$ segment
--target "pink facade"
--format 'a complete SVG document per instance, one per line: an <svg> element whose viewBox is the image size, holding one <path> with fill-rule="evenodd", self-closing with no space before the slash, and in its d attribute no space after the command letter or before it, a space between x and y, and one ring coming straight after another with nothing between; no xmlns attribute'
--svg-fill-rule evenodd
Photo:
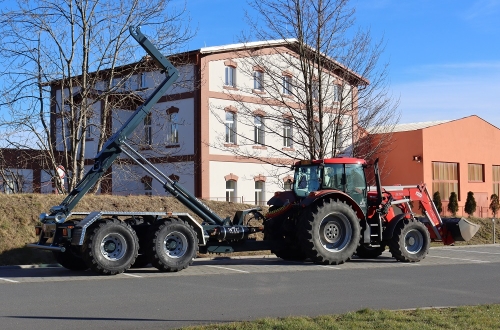
<svg viewBox="0 0 500 330"><path fill-rule="evenodd" d="M443 209L446 210L449 192L456 190L459 201L459 216L462 214L468 191L473 191L477 206L476 216L487 216L490 197L493 193L499 194L500 179L498 173L500 169L500 129L494 126L477 116L473 115L468 117L415 129L397 130L392 136L390 146L391 151L384 155L378 155L382 166L382 185L411 185L425 182L432 196L435 190L439 190L443 201Z"/></svg>

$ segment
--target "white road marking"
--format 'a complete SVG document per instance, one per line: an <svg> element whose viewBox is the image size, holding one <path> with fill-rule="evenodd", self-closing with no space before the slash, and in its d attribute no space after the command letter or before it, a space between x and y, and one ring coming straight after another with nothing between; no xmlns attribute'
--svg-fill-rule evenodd
<svg viewBox="0 0 500 330"><path fill-rule="evenodd" d="M222 269L235 271L237 272L248 273L250 272L246 271L230 268L217 266L207 265L205 266L209 267Z"/></svg>
<svg viewBox="0 0 500 330"><path fill-rule="evenodd" d="M458 251L463 252L476 253L485 254L500 255L500 253L490 252L475 251L467 250L460 250Z"/></svg>
<svg viewBox="0 0 500 330"><path fill-rule="evenodd" d="M4 278L0 278L0 280L1 280L14 283L19 283L19 281L12 280Z"/></svg>
<svg viewBox="0 0 500 330"><path fill-rule="evenodd" d="M138 275L127 273L123 273L121 274L133 277L141 278L143 277Z"/></svg>
<svg viewBox="0 0 500 330"><path fill-rule="evenodd" d="M490 263L490 261L478 260L473 259L457 258L450 257L438 256L429 256L427 257L436 258L451 259L465 261L470 261L484 263Z"/></svg>
<svg viewBox="0 0 500 330"><path fill-rule="evenodd" d="M334 269L341 269L343 268L327 265L317 265L317 266L325 268Z"/></svg>

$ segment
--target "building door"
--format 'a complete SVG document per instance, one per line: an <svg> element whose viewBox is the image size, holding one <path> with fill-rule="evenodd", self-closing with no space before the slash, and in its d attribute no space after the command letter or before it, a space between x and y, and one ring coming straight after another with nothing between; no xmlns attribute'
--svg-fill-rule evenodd
<svg viewBox="0 0 500 330"><path fill-rule="evenodd" d="M487 217L488 215L488 206L489 208L488 201L488 193L486 192L474 192L474 196L476 203L476 211L474 215L478 217Z"/></svg>

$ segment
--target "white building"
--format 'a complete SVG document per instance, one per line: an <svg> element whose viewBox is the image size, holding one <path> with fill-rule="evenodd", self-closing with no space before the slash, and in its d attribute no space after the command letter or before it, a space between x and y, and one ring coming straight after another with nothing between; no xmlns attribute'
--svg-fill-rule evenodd
<svg viewBox="0 0 500 330"><path fill-rule="evenodd" d="M301 92L294 90L294 85L300 85L300 76L297 67L298 57L293 49L296 43L292 41L271 41L203 48L171 57L172 61L180 72L180 78L165 94L149 116L130 139L140 152L166 174L180 183L199 198L254 203L261 203L270 198L275 191L282 190L290 183L292 173L289 168L294 159L302 159L303 151L291 120L301 120ZM342 129L333 135L342 142L332 146L332 150L350 145L352 133L357 117L357 86L363 78L346 69L332 59L328 59L332 71L324 71L322 95L331 99L331 105L322 121L326 123L337 117ZM126 156L122 156L120 162L113 164L107 183L101 188L101 192L123 195L134 194L167 195L160 183L153 180L138 166L126 162ZM136 91L144 100L159 81L165 78L157 71L145 70L139 73L130 74L125 78L116 77L117 92ZM63 147L62 120L58 113L65 110L60 82L51 85L54 97L51 105L53 114L52 118L55 140L60 151ZM99 120L103 101L94 103L86 137L85 157L89 167L97 151L98 130L91 128ZM129 99L113 109L109 126L113 132L123 124L141 102ZM340 113L340 99L348 100L350 111ZM95 87L97 93L105 88L98 83ZM289 166L278 168L272 165L280 163ZM312 86L313 94L318 93L318 86ZM285 103L277 104L275 99L282 99ZM66 98L70 91L66 88L64 92ZM79 92L73 89L73 98Z"/></svg>

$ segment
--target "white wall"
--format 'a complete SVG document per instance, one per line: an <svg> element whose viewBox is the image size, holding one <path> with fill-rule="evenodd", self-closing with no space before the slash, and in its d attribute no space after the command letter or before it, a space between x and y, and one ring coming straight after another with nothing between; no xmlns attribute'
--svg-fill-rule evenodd
<svg viewBox="0 0 500 330"><path fill-rule="evenodd" d="M117 165L113 165L112 171L113 179L113 194L118 195L145 195L144 185L140 180L145 176L151 176L143 169L136 165L123 166ZM176 163L154 164L158 169L167 176L169 176L173 174L179 177L179 183L190 192L194 194L194 166L193 162L180 162ZM152 196L167 196L169 195L162 186L161 183L153 178L152 185ZM163 178L159 177L165 181Z"/></svg>

